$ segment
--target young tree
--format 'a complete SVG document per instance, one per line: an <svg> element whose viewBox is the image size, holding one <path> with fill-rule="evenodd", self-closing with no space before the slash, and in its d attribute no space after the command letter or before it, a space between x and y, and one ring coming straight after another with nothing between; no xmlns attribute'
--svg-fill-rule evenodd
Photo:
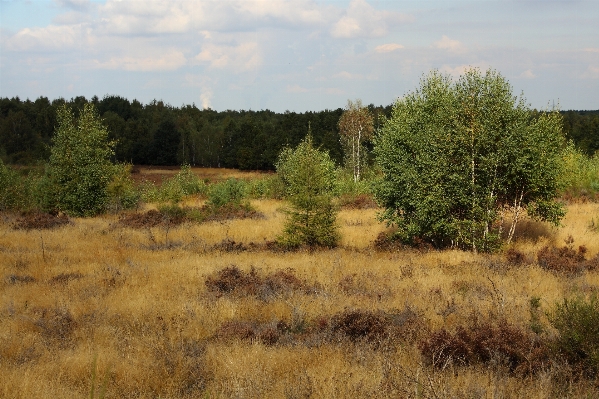
<svg viewBox="0 0 599 399"><path fill-rule="evenodd" d="M51 191L47 193L46 206L77 216L92 216L104 211L109 198L108 186L116 170L110 160L113 153L114 144L108 140L108 131L103 125L92 103L86 103L78 119L74 118L72 110L64 104L57 112L58 125L56 130L49 163L47 169L45 189Z"/></svg>
<svg viewBox="0 0 599 399"><path fill-rule="evenodd" d="M523 99L514 97L509 84L499 73L489 69L484 75L477 69L471 69L454 82L451 77L434 72L421 80L420 88L397 101L392 114L375 140L375 156L384 174L376 185L375 194L379 202L386 208L382 216L388 223L397 225L399 237L408 242L418 238L429 242L439 248L448 246L488 251L498 247L501 238L504 214L511 209L513 217L506 241L512 240L516 225L525 208L532 217L558 224L564 213L560 204L555 201L559 189L560 153L563 142L560 117L557 112L533 114Z"/></svg>
<svg viewBox="0 0 599 399"><path fill-rule="evenodd" d="M281 242L291 247L295 247L303 245L314 246L334 247L337 243L339 236L336 224L336 210L332 202L332 197L335 184L335 166L328 154L313 147L312 139L310 135L293 150L287 148L282 151L276 164L277 172L284 183L287 197L291 204L291 209L287 211L288 216Z"/></svg>
<svg viewBox="0 0 599 399"><path fill-rule="evenodd" d="M361 166L363 165L366 152L363 146L364 141L372 137L374 130L374 120L368 108L363 106L361 100L352 101L348 99L348 103L344 112L339 120L340 137L346 154L346 164L353 172L354 182L360 181L361 172Z"/></svg>

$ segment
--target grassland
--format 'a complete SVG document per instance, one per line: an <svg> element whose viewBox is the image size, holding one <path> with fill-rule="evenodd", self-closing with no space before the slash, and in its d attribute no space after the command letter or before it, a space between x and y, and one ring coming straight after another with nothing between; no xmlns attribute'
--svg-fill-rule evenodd
<svg viewBox="0 0 599 399"><path fill-rule="evenodd" d="M450 361L438 368L422 355L422 344L437 330L456 331L461 326L484 325L502 320L528 334L531 329L531 298L540 298L539 321L543 327L539 340L555 335L545 315L564 297L593 294L599 290L598 271L562 274L540 268L536 255L545 245L563 247L571 235L574 247L585 246L587 259L599 254L599 232L588 228L599 215L598 203L571 204L560 230L530 222L521 224L513 249L521 255L517 263L510 262L504 253L489 255L458 251L378 250L372 244L385 227L376 220L376 209L341 210L339 218L342 240L339 248L330 250L283 252L268 246L283 229L283 201L259 200L251 203L264 216L260 218L135 229L122 225L117 214L88 219L71 219L69 224L51 229L14 229L16 215L2 215L0 234L0 398L77 398L88 397L137 398L351 398L362 397L501 398L598 397L599 389L596 379L578 378L557 361L536 365L535 372L516 372L500 358L468 365ZM199 206L203 200L188 197L186 205ZM359 318L358 327L348 321L353 314Z"/></svg>

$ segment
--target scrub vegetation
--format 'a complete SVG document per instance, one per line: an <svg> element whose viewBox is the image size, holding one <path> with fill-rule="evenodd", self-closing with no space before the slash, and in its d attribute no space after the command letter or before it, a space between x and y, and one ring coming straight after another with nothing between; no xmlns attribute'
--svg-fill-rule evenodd
<svg viewBox="0 0 599 399"><path fill-rule="evenodd" d="M597 159L564 138L559 113L531 111L511 96L509 85L495 71L471 71L456 81L435 72L423 79L422 88L397 102L389 118L382 122L358 101L347 109L377 128L373 142L362 142L371 136L347 115L344 147L349 151L344 169L310 134L278 154L275 173L190 167L162 168L115 163L109 133L91 104L77 112L61 107L49 162L39 167L23 168L0 164L0 398L134 397L139 398L495 398L570 398L599 397L599 219Z"/></svg>

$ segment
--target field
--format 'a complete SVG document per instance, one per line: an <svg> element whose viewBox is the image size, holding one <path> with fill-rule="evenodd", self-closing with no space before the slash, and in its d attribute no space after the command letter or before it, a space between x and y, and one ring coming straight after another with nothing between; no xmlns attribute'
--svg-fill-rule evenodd
<svg viewBox="0 0 599 399"><path fill-rule="evenodd" d="M1 398L80 398L84 397L139 398L356 398L360 397L501 398L599 397L599 385L594 378L577 377L567 366L535 353L536 343L556 335L546 318L557 302L575 295L591 295L599 290L599 271L560 273L540 267L536 257L543 247L585 246L587 260L599 254L599 232L588 227L599 220L598 203L570 204L562 228L556 229L532 222L522 223L512 251L491 255L449 250L443 251L375 247L374 242L385 227L376 220L377 209L342 209L339 216L342 239L339 249L285 252L271 245L283 228L285 202L274 200L251 201L261 217L139 228L126 227L118 214L86 219L72 218L66 224L49 229L18 229L19 215L3 214L0 226L0 394ZM503 332L497 337L518 346L528 338L528 355L515 361L498 350L485 359L466 364L458 358L426 357L427 347L434 346L434 334L442 329L451 333L472 327ZM229 175L218 175L216 170L201 177L218 181ZM200 206L204 200L188 197L185 205ZM155 208L151 204L136 212Z"/></svg>

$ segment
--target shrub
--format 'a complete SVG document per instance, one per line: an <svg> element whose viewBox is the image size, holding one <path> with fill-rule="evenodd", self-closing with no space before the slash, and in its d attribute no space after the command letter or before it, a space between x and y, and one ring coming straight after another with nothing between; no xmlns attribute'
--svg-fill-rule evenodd
<svg viewBox="0 0 599 399"><path fill-rule="evenodd" d="M278 240L284 245L291 247L298 247L303 245L312 246L335 247L339 238L338 228L336 224L336 209L332 202L332 196L335 190L336 178L334 164L327 153L314 148L310 135L293 150L286 148L280 155L276 165L277 171L285 186L286 196L292 207L286 211L288 215L283 234Z"/></svg>
<svg viewBox="0 0 599 399"><path fill-rule="evenodd" d="M281 199L285 196L285 189L282 179L277 175L273 175L257 179L252 179L247 184L247 192L250 197L260 199L264 198Z"/></svg>
<svg viewBox="0 0 599 399"><path fill-rule="evenodd" d="M230 178L223 182L212 185L208 193L208 205L209 205L215 208L220 208L226 206L226 205L241 206L242 201L245 197L245 183L239 179Z"/></svg>
<svg viewBox="0 0 599 399"><path fill-rule="evenodd" d="M585 256L587 250L585 246L579 246L576 251L573 247L573 239L570 235L566 241L567 245L560 248L545 246L538 252L537 257L539 265L543 268L551 271L569 274L576 274L586 270L596 270L599 266L599 256L594 259L587 260Z"/></svg>
<svg viewBox="0 0 599 399"><path fill-rule="evenodd" d="M548 316L550 323L559 331L559 336L556 341L554 347L558 355L563 357L579 371L591 376L596 376L599 369L599 302L595 295L587 299L580 297L565 300L561 303L557 303L554 309Z"/></svg>
<svg viewBox="0 0 599 399"><path fill-rule="evenodd" d="M108 185L107 190L109 197L107 209L116 212L126 209L131 209L137 206L141 197L140 193L135 189L133 181L130 176L131 172L131 165L127 164L119 164L114 166L114 173L113 178Z"/></svg>
<svg viewBox="0 0 599 399"><path fill-rule="evenodd" d="M110 160L113 154L113 144L108 139L108 132L98 116L93 104L85 104L84 108L79 117L75 118L72 111L65 105L57 111L58 124L53 141L49 163L46 172L46 178L41 181L42 185L41 189L45 191L42 202L49 210L56 209L77 216L91 216L104 212L109 199L108 186L113 176L114 168Z"/></svg>
<svg viewBox="0 0 599 399"><path fill-rule="evenodd" d="M21 180L18 174L3 163L0 158L0 211L7 210L15 210L20 209L23 201Z"/></svg>
<svg viewBox="0 0 599 399"><path fill-rule="evenodd" d="M436 367L443 368L450 364L461 366L480 364L506 366L513 371L518 371L526 373L537 370L542 367L549 355L546 346L534 336L504 321L494 324L488 322L480 324L476 323L468 326L460 326L452 333L445 329L439 330L420 343L419 348L426 362Z"/></svg>
<svg viewBox="0 0 599 399"><path fill-rule="evenodd" d="M594 198L599 192L599 152L592 157L589 157L576 148L572 142L569 142L562 152L563 173L560 176L561 182L564 192L567 197L589 197Z"/></svg>
<svg viewBox="0 0 599 399"><path fill-rule="evenodd" d="M507 208L512 208L514 216L507 237L508 244L512 238L518 221L524 210L533 218L558 224L564 214L563 207L556 199L559 193L560 157L563 140L561 115L557 112L533 113L522 98L514 97L509 83L497 71L489 70L484 74L476 69L470 69L457 80L435 71L421 80L420 88L406 95L396 102L391 116L385 123L375 141L375 156L383 174L374 189L378 202L386 208L380 218L397 227L397 235L408 244L416 238L425 240L437 247L454 247L476 251L493 251L500 247L502 234L500 221Z"/></svg>

